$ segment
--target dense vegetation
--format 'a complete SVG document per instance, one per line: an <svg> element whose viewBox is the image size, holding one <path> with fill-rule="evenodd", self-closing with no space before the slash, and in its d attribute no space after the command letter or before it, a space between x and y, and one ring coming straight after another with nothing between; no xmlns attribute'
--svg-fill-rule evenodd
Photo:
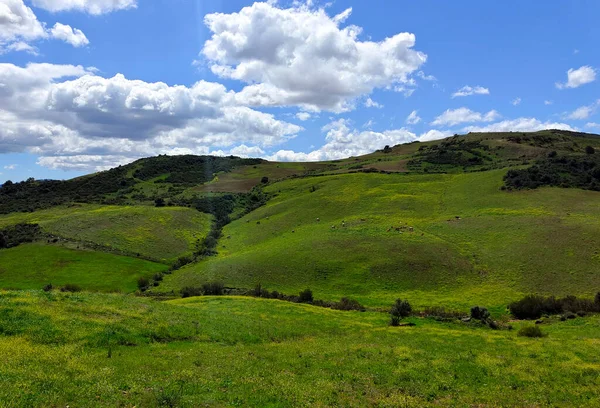
<svg viewBox="0 0 600 408"><path fill-rule="evenodd" d="M591 150L588 156L558 156L555 152L551 152L548 158L543 160L539 161L534 165L525 169L513 170L509 170L504 179L506 186L510 189L533 189L544 186L556 186L566 188L580 188L589 190L600 191L600 158Z"/></svg>
<svg viewBox="0 0 600 408"><path fill-rule="evenodd" d="M216 173L229 171L238 166L250 166L262 163L262 159L243 159L235 157L193 156L161 156L140 160L130 164L92 175L64 181L31 179L18 183L6 182L0 188L0 214L32 211L72 202L121 204L133 200L142 201L148 199L144 194L133 194L135 185L141 181L154 180L160 183L169 183L173 185L165 194L172 196L182 192L176 187L200 184L212 180Z"/></svg>
<svg viewBox="0 0 600 408"><path fill-rule="evenodd" d="M38 224L21 224L11 226L4 229L0 229L0 249L7 248L11 248L19 245L23 243L33 242L33 241L42 237L43 235Z"/></svg>
<svg viewBox="0 0 600 408"><path fill-rule="evenodd" d="M192 185L201 184L212 180L215 173L224 172L229 172L234 168L240 166L250 166L262 163L263 159L244 159L233 156L226 157L185 155L177 156L168 156L164 155L149 159L144 159L132 164L136 169L133 174L135 178L146 181L151 180L166 175L166 178L161 178L156 182L164 182L176 184Z"/></svg>

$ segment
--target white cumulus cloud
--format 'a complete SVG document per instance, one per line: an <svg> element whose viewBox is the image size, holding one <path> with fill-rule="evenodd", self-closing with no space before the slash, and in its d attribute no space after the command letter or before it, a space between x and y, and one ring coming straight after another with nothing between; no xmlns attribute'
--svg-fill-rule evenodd
<svg viewBox="0 0 600 408"><path fill-rule="evenodd" d="M272 115L237 104L234 92L227 90L222 84L200 81L190 87L131 80L119 74L111 78L105 78L94 74L94 69L66 65L30 64L22 68L11 64L0 64L0 122L4 124L0 129L0 152L29 152L40 156L40 164L53 168L99 170L139 158L159 154L180 154L184 153L205 154L218 150L250 155L288 140L303 129L299 126L278 120Z"/></svg>
<svg viewBox="0 0 600 408"><path fill-rule="evenodd" d="M559 89L570 88L576 88L588 83L595 82L597 70L590 66L583 66L575 70L572 68L567 71L567 82L563 83L557 82L555 86Z"/></svg>
<svg viewBox="0 0 600 408"><path fill-rule="evenodd" d="M418 116L418 112L417 110L413 110L408 116L406 119L406 123L410 125L418 124L421 120L422 119Z"/></svg>
<svg viewBox="0 0 600 408"><path fill-rule="evenodd" d="M535 118L519 118L512 120L507 120L484 126L468 126L463 129L464 132L530 132L551 129L555 129L575 131L576 129L565 123L553 122L543 122Z"/></svg>
<svg viewBox="0 0 600 408"><path fill-rule="evenodd" d="M519 97L515 98L515 99L511 101L511 104L514 106L519 106L522 101L523 100Z"/></svg>
<svg viewBox="0 0 600 408"><path fill-rule="evenodd" d="M453 126L461 123L478 122L491 122L496 120L501 116L496 110L492 110L486 113L475 112L465 107L462 107L457 109L448 109L436 118L431 124L434 126Z"/></svg>
<svg viewBox="0 0 600 408"><path fill-rule="evenodd" d="M238 80L248 84L237 96L240 102L252 106L300 106L310 111L324 110L341 112L353 109L355 98L369 94L376 88L392 88L412 82L410 77L426 60L426 55L413 49L416 35L409 33L399 33L379 41L362 41L358 38L363 29L352 25L341 27L342 22L350 15L350 10L332 18L322 9L316 9L303 5L287 8L280 8L274 3L257 2L237 12L229 14L219 13L210 14L205 17L205 23L212 33L211 38L205 42L202 52L213 73L225 78Z"/></svg>
<svg viewBox="0 0 600 408"><path fill-rule="evenodd" d="M564 116L566 119L579 120L583 120L589 118L593 114L594 114L600 105L600 99L594 103L590 105L582 106L576 109L572 112Z"/></svg>
<svg viewBox="0 0 600 408"><path fill-rule="evenodd" d="M88 45L89 43L88 39L82 31L78 29L74 29L70 26L59 23L56 23L50 32L53 38L59 39L64 41L70 44L75 47L80 47Z"/></svg>
<svg viewBox="0 0 600 408"><path fill-rule="evenodd" d="M458 97L462 97L474 95L489 95L490 93L489 89L479 86L477 86L473 87L468 85L461 88L454 93L452 94L452 98Z"/></svg>
<svg viewBox="0 0 600 408"><path fill-rule="evenodd" d="M37 54L37 49L30 43L49 38L55 38L71 44L77 47L88 44L88 40L82 31L60 23L56 23L52 29L48 30L45 23L39 21L37 17L32 10L21 0L0 0L0 54L12 51L23 51L32 54Z"/></svg>
<svg viewBox="0 0 600 408"><path fill-rule="evenodd" d="M53 12L68 11L82 11L90 14L97 15L108 13L113 11L134 8L137 6L137 0L32 0L32 4L37 7Z"/></svg>

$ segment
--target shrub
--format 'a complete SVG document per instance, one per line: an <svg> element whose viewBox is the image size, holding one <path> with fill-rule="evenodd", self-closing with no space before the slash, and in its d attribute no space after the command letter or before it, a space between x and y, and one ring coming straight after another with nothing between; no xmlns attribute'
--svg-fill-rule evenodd
<svg viewBox="0 0 600 408"><path fill-rule="evenodd" d="M260 283L256 285L256 287L251 291L251 295L255 297L270 298L271 296L270 292L262 287Z"/></svg>
<svg viewBox="0 0 600 408"><path fill-rule="evenodd" d="M49 292L53 290L53 285L50 283L48 284L43 287L43 291L45 292Z"/></svg>
<svg viewBox="0 0 600 408"><path fill-rule="evenodd" d="M586 146L585 150L586 154L590 154L590 155L595 153L595 149L591 146Z"/></svg>
<svg viewBox="0 0 600 408"><path fill-rule="evenodd" d="M489 311L485 308L477 306L471 308L470 313L472 319L482 320L483 321L487 320L490 316L490 315Z"/></svg>
<svg viewBox="0 0 600 408"><path fill-rule="evenodd" d="M536 295L530 295L518 301L511 303L508 307L513 316L520 319L539 319L543 314L554 315L566 312L600 312L600 303L595 300L578 298L571 295L563 298L547 297Z"/></svg>
<svg viewBox="0 0 600 408"><path fill-rule="evenodd" d="M384 153L390 153L392 152L392 148L388 145L386 145L383 150Z"/></svg>
<svg viewBox="0 0 600 408"><path fill-rule="evenodd" d="M525 337L536 338L540 338L546 336L538 326L525 326L518 330L518 336Z"/></svg>
<svg viewBox="0 0 600 408"><path fill-rule="evenodd" d="M201 296L203 292L202 293L202 288L196 287L185 287L180 290L180 292L183 298L199 296Z"/></svg>
<svg viewBox="0 0 600 408"><path fill-rule="evenodd" d="M204 295L211 296L218 296L223 295L224 289L224 284L221 282L209 282L202 285L202 290Z"/></svg>
<svg viewBox="0 0 600 408"><path fill-rule="evenodd" d="M390 312L392 319L392 326L396 318L401 319L410 315L412 311L412 308L408 301L406 300L397 299Z"/></svg>
<svg viewBox="0 0 600 408"><path fill-rule="evenodd" d="M399 326L400 322L400 317L398 316L391 315L391 319L390 324L391 326L395 327Z"/></svg>
<svg viewBox="0 0 600 408"><path fill-rule="evenodd" d="M157 198L155 201L155 207L163 207L167 204L165 204L165 200L162 198Z"/></svg>
<svg viewBox="0 0 600 408"><path fill-rule="evenodd" d="M144 291L150 286L150 282L148 278L146 277L140 277L137 282L137 284L138 288L142 291Z"/></svg>
<svg viewBox="0 0 600 408"><path fill-rule="evenodd" d="M6 238L2 232L0 232L0 249L5 248L7 247L8 243Z"/></svg>
<svg viewBox="0 0 600 408"><path fill-rule="evenodd" d="M267 184L269 182L269 178L265 176L261 178L261 183L263 184Z"/></svg>
<svg viewBox="0 0 600 408"><path fill-rule="evenodd" d="M313 294L311 290L307 288L303 291L301 291L299 295L298 302L303 303L309 303L313 302Z"/></svg>
<svg viewBox="0 0 600 408"><path fill-rule="evenodd" d="M352 310L360 311L364 311L366 310L358 301L344 297L339 302L334 303L331 307L334 309L339 310L349 311Z"/></svg>
<svg viewBox="0 0 600 408"><path fill-rule="evenodd" d="M75 284L67 284L60 288L61 293L62 292L69 292L73 293L82 291L82 288L79 286Z"/></svg>

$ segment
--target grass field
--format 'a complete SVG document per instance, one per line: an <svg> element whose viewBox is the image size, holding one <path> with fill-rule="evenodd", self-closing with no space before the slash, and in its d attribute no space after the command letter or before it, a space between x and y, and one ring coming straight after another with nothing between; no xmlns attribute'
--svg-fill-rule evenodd
<svg viewBox="0 0 600 408"><path fill-rule="evenodd" d="M0 292L0 349L3 359L0 369L0 405L13 407L94 406L194 407L202 406L299 407L343 406L354 407L553 406L557 407L596 406L600 403L600 360L598 353L600 326L597 316L565 322L552 321L541 326L548 337L538 339L518 337L515 331L499 331L458 323L441 323L425 319L413 319L415 327L394 328L387 326L387 315L374 312L342 312L278 301L246 298L195 298L164 303L121 295L47 293L32 292Z"/></svg>
<svg viewBox="0 0 600 408"><path fill-rule="evenodd" d="M138 254L161 262L170 263L181 256L189 255L195 250L197 241L203 239L209 231L212 217L193 209L177 207L123 206L78 205L67 207L58 207L32 213L19 213L0 216L0 227L22 222L39 223L45 231L67 238L82 241L86 241L116 249L129 254Z"/></svg>
<svg viewBox="0 0 600 408"><path fill-rule="evenodd" d="M13 248L0 251L0 288L21 289L41 289L44 285L52 283L56 288L66 284L75 284L87 290L102 291L114 291L131 292L137 289L137 279L142 276L151 277L156 273L161 272L168 268L164 265L134 258L92 251L79 251L56 246L37 243L23 245Z"/></svg>
<svg viewBox="0 0 600 408"><path fill-rule="evenodd" d="M390 304L397 296L404 296L421 305L440 304L464 308L478 302L502 310L507 303L525 293L534 292L562 295L568 294L593 295L600 287L600 221L599 193L574 189L545 188L533 191L509 192L500 191L504 170L448 175L351 174L289 180L269 186L267 190L277 195L267 205L225 227L218 256L184 269L169 277L158 290L173 290L211 280L222 280L229 285L249 288L259 283L268 288L292 294L309 286L319 298L336 299L345 295L354 296L367 305ZM406 228L397 232L392 226Z"/></svg>

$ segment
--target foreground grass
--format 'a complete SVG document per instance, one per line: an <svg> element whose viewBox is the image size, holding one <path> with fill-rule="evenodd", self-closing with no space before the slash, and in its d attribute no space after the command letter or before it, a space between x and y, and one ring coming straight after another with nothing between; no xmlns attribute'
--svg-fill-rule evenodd
<svg viewBox="0 0 600 408"><path fill-rule="evenodd" d="M278 301L246 298L195 298L164 303L120 295L46 293L32 292L0 292L0 349L3 359L0 369L0 401L2 406L250 406L265 407L330 406L598 406L600 402L600 324L597 316L542 325L547 337L540 339L517 338L516 331L493 331L480 327L418 319L414 328L392 328L387 326L387 315L380 313L341 312Z"/></svg>
<svg viewBox="0 0 600 408"><path fill-rule="evenodd" d="M114 291L131 292L137 289L137 279L142 276L151 277L156 273L166 270L168 266L134 258L98 252L73 250L57 246L37 243L23 245L9 249L0 250L0 288L23 289L39 289L50 282L57 287L67 284L75 284L87 290L102 291Z"/></svg>
<svg viewBox="0 0 600 408"><path fill-rule="evenodd" d="M39 223L45 231L67 238L93 243L112 248L131 254L137 254L161 262L170 263L181 256L192 254L198 241L203 239L209 231L212 217L189 208L173 207L156 208L149 206L104 206L79 204L75 206L63 206L32 213L17 213L0 216L0 228L22 222Z"/></svg>
<svg viewBox="0 0 600 408"><path fill-rule="evenodd" d="M531 292L565 295L569 294L593 296L600 287L600 258L597 245L600 235L599 193L572 189L546 188L533 191L511 192L499 191L505 170L466 174L410 175L350 174L290 180L271 185L266 190L276 195L267 205L226 226L218 248L219 255L181 270L167 278L159 290L176 291L185 286L194 286L210 280L223 280L227 285L250 288L260 282L267 289L293 294L309 286L321 298L336 300L343 296L354 296L366 305L389 305L398 295L419 300L421 306L438 304L464 309L478 303L501 310L507 303ZM397 232L392 226L406 228Z"/></svg>

